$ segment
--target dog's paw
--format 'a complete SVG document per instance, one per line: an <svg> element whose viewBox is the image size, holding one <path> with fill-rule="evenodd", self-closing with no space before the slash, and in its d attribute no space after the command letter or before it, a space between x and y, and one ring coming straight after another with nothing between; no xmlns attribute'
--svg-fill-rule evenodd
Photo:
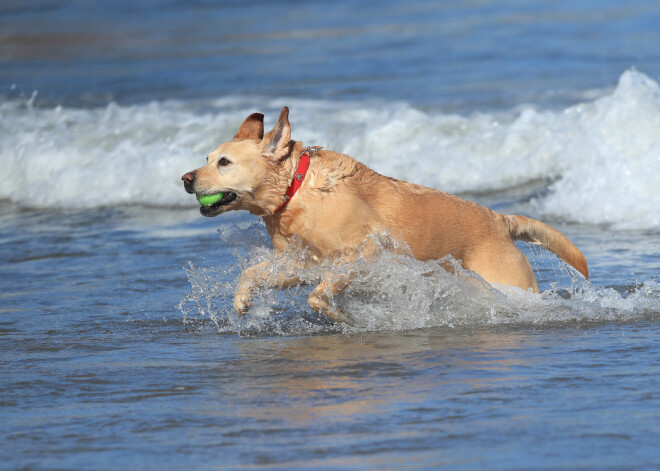
<svg viewBox="0 0 660 471"><path fill-rule="evenodd" d="M313 291L308 298L308 303L311 308L317 312L326 316L330 321L337 323L343 323L348 322L349 318L341 309L335 306L331 306L328 301L327 296L318 294L320 293Z"/></svg>
<svg viewBox="0 0 660 471"><path fill-rule="evenodd" d="M236 293L234 298L233 305L235 310L239 315L243 315L248 311L249 305L250 294L249 290L243 290L239 289Z"/></svg>

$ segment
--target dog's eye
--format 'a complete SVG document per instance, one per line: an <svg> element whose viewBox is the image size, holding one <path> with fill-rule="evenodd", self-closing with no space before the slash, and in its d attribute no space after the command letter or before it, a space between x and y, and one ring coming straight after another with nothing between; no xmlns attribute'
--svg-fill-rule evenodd
<svg viewBox="0 0 660 471"><path fill-rule="evenodd" d="M218 162L218 166L226 166L231 163L228 159L223 157Z"/></svg>

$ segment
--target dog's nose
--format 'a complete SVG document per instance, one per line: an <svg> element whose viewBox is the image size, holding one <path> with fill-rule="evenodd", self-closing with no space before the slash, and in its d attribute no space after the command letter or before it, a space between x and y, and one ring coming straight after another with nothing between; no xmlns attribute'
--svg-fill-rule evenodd
<svg viewBox="0 0 660 471"><path fill-rule="evenodd" d="M184 187L187 192L190 193L194 193L194 189L193 189L195 177L195 172L189 172L185 174L181 177L181 178L184 183Z"/></svg>
<svg viewBox="0 0 660 471"><path fill-rule="evenodd" d="M193 183L194 181L195 175L194 177L194 172L189 172L185 174L180 178L185 182L183 183Z"/></svg>

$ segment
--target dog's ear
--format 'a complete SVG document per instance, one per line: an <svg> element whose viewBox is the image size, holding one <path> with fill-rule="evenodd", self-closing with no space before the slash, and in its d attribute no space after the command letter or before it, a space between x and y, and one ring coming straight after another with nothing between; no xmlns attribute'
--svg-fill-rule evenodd
<svg viewBox="0 0 660 471"><path fill-rule="evenodd" d="M264 125L263 123L264 115L260 113L253 113L245 119L233 139L263 139L264 133Z"/></svg>
<svg viewBox="0 0 660 471"><path fill-rule="evenodd" d="M289 146L291 135L291 128L288 119L289 109L285 105L282 109L277 122L272 130L265 135L261 143L262 154L276 160L280 160L289 154Z"/></svg>

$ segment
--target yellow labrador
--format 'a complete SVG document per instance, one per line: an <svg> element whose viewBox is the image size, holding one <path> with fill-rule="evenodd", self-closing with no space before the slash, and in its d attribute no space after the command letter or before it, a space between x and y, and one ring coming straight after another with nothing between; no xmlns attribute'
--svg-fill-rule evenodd
<svg viewBox="0 0 660 471"><path fill-rule="evenodd" d="M289 110L284 106L274 128L264 135L263 115L255 112L246 119L232 140L224 143L208 155L206 165L182 176L186 192L205 195L223 192L223 198L215 204L199 208L202 215L212 217L230 210L245 210L262 217L277 253L285 252L295 235L308 252L308 263L328 262L337 264L375 255L379 248L369 235L384 231L407 244L415 258L420 260L441 259L449 254L487 281L539 291L529 261L513 242L519 240L539 244L553 252L588 278L587 262L582 253L562 233L539 221L521 216L503 215L477 204L437 190L383 176L347 155L325 150L305 148L302 143L291 140L291 129L288 119ZM252 291L256 286L289 287L301 282L295 275L274 272L266 261L242 272L234 300L234 307L241 315L247 309ZM337 322L346 320L346 316L328 300L345 288L351 280L328 274L309 296L309 306Z"/></svg>

